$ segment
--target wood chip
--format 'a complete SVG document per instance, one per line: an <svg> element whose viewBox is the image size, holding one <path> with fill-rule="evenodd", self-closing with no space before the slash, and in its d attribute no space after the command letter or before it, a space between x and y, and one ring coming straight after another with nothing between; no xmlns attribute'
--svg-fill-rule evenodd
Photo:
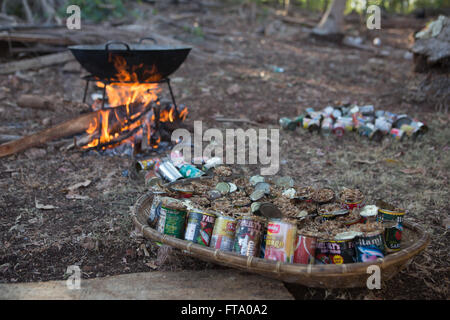
<svg viewBox="0 0 450 320"><path fill-rule="evenodd" d="M35 199L35 206L37 209L48 210L52 210L58 208L52 205L46 205L39 203L37 199Z"/></svg>

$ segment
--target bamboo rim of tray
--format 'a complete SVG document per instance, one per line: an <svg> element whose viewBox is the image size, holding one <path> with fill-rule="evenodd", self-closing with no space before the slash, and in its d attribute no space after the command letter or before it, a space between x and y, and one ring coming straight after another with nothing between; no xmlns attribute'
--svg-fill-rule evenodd
<svg viewBox="0 0 450 320"><path fill-rule="evenodd" d="M332 278L347 275L355 275L366 274L368 266L377 265L383 270L398 266L399 263L406 262L426 248L430 241L429 236L418 224L404 221L403 226L408 229L418 234L418 239L409 246L398 251L390 254L383 258L379 258L375 261L336 265L331 264L327 265L312 265L287 263L254 257L249 257L204 246L163 234L150 227L145 220L141 222L142 214L142 210L151 205L153 198L153 192L149 191L138 198L130 213L135 227L143 233L144 237L186 251L191 255L206 259L220 264L224 264L246 269L251 272L280 275L280 274L299 275L321 275Z"/></svg>

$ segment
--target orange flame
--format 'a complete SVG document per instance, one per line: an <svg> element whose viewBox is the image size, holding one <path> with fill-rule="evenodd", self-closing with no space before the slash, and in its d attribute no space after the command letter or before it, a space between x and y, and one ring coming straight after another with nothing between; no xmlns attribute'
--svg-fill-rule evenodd
<svg viewBox="0 0 450 320"><path fill-rule="evenodd" d="M147 134L146 139L149 145L151 140L151 125L155 120L155 116L153 113L150 119L143 118L137 120L150 106L151 102L155 101L159 106L158 95L161 90L157 83L140 83L136 72L136 68L141 68L142 65L132 68L131 72L128 72L126 60L120 56L116 56L114 62L115 67L118 71L116 75L117 82L110 83L105 87L109 105L112 109L99 110L99 115L90 123L86 132L90 135L94 135L98 132L99 137L94 139L87 145L83 148L90 148L109 143L114 139L119 137L121 133L137 130L136 135L142 136L145 127ZM174 116L175 108L173 107L169 110L161 110L159 116L159 122L175 121ZM144 82L159 80L149 74L155 74L155 65L150 70L146 70L145 75L148 75ZM188 112L186 107L179 114L179 118L184 121ZM134 136L119 142L134 144ZM104 88L105 84L99 81L96 83L99 88ZM92 106L94 110L98 109L98 102ZM157 138L156 144L159 144L161 138ZM112 143L111 147L117 146L117 144Z"/></svg>

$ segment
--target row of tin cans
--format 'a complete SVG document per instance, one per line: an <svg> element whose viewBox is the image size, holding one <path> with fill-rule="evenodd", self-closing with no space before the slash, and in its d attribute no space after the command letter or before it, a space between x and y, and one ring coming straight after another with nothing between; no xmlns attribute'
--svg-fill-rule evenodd
<svg viewBox="0 0 450 320"><path fill-rule="evenodd" d="M371 233L364 233L351 231L338 234L334 239L317 239L315 256L316 264L343 264L358 262L365 262L372 261L385 256L385 247L383 234L383 230L379 230Z"/></svg>
<svg viewBox="0 0 450 320"><path fill-rule="evenodd" d="M371 261L384 257L386 253L398 251L400 247L404 212L395 212L382 209L378 210L377 220L383 223L385 229L367 233L351 231L338 234L334 239L323 239L310 235L298 234L296 221L289 219L271 219L267 220L256 216L243 216L236 218L220 215L202 210L194 209L187 210L179 200L166 197L162 194L155 194L153 202L148 215L148 223L158 231L162 233L202 245L229 252L235 252L241 255L258 257L266 259L290 263L311 264L336 264Z"/></svg>
<svg viewBox="0 0 450 320"><path fill-rule="evenodd" d="M236 219L231 217L219 216L216 221L212 237L211 247L221 250L235 252L247 256L251 256L291 263L303 263L305 264L314 262L314 243L309 239L303 236L297 234L297 229L295 221L284 219L274 219L266 221L259 217L251 216L243 216Z"/></svg>
<svg viewBox="0 0 450 320"><path fill-rule="evenodd" d="M272 260L297 263L311 263L313 259L313 253L314 243L309 239L303 236L297 236L297 229L294 221L282 219L275 219L267 221L257 216L243 216L236 218L218 215L207 211L194 209L190 210L180 209L179 202L176 206L172 205L179 200L165 197L161 194L155 194L148 216L148 222L150 226L155 227L158 232L193 242L197 244L207 246L224 251L235 252L241 255L259 257Z"/></svg>
<svg viewBox="0 0 450 320"><path fill-rule="evenodd" d="M311 108L306 109L306 114L293 119L287 118L281 118L279 122L283 129L294 130L298 125L312 132L316 131L326 136L333 134L337 136L343 136L345 132L356 131L362 136L368 137L376 141L385 135L389 135L397 140L401 140L406 137L410 137L415 138L427 131L428 127L423 123L404 114L400 115L382 110L375 111L372 105L360 107L356 106L352 108L344 107L333 108L330 105L321 111L315 111Z"/></svg>

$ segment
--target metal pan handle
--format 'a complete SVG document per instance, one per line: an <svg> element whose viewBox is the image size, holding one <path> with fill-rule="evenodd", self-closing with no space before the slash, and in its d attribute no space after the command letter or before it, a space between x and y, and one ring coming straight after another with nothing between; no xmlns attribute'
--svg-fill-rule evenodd
<svg viewBox="0 0 450 320"><path fill-rule="evenodd" d="M109 50L109 46L112 44L121 44L125 46L128 52L129 50L130 52L130 48L128 44L124 42L118 41L110 41L105 44L105 50L107 51Z"/></svg>
<svg viewBox="0 0 450 320"><path fill-rule="evenodd" d="M154 42L154 44L157 44L157 42L154 38L150 37L144 37L139 39L139 44L140 44L145 40L150 40Z"/></svg>

